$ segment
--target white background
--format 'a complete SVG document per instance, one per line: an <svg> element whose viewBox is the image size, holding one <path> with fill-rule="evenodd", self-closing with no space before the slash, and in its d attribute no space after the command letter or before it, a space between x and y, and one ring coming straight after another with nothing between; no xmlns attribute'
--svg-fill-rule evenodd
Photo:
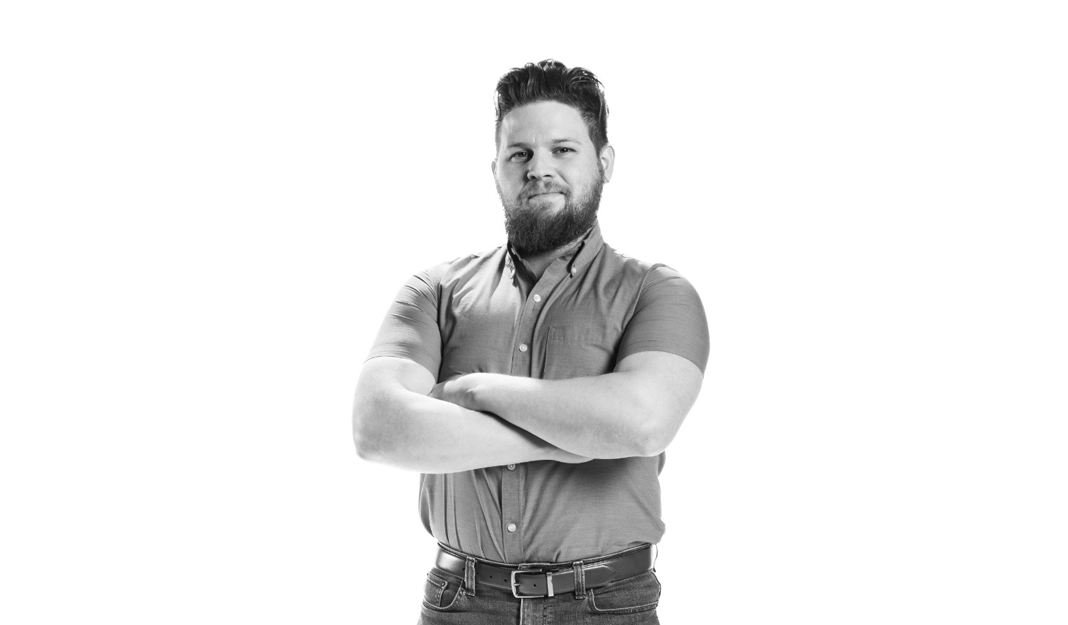
<svg viewBox="0 0 1068 625"><path fill-rule="evenodd" d="M684 3L459 3L219 2L10 2L0 9L0 619L6 623L413 623L435 544L417 520L417 475L361 462L352 450L349 417L353 384L388 302L407 275L443 260L503 242L502 214L491 179L494 83L509 68L548 57L593 69L607 86L617 164L600 211L605 240L628 255L672 265L696 284L708 312L713 348L701 397L671 448L663 479L666 532L658 561L664 623L1063 623L1068 621L1066 462L1068 125L1068 24L1053 2L743 2L708 5L700 14Z"/></svg>

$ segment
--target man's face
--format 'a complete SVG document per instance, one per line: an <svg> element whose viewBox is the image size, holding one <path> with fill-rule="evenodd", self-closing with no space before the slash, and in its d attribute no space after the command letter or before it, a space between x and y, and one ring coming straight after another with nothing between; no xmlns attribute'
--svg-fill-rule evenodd
<svg viewBox="0 0 1068 625"><path fill-rule="evenodd" d="M498 191L505 211L506 228L510 242L521 254L534 255L553 250L579 237L594 225L603 184L611 174L615 152L608 146L598 155L581 116L575 107L553 101L526 104L510 111L502 120L497 157L492 167Z"/></svg>

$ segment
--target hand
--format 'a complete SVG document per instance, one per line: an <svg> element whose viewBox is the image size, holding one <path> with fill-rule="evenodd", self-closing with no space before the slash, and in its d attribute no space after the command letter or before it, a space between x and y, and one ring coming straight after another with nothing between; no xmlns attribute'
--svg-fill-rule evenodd
<svg viewBox="0 0 1068 625"><path fill-rule="evenodd" d="M472 374L468 374L440 382L433 386L428 396L435 399L455 404L468 409L477 410L471 399L469 379Z"/></svg>
<svg viewBox="0 0 1068 625"><path fill-rule="evenodd" d="M434 385L428 395L431 398L440 400L444 401L448 401L445 395L445 385L450 381L443 381L445 382L440 382Z"/></svg>
<svg viewBox="0 0 1068 625"><path fill-rule="evenodd" d="M556 456L552 459L558 462L570 464L578 464L588 462L593 459L592 458L581 456L556 448L557 450Z"/></svg>

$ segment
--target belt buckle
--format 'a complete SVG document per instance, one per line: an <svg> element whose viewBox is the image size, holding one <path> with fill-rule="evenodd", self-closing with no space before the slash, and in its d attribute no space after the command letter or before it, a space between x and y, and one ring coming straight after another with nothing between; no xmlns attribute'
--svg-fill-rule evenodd
<svg viewBox="0 0 1068 625"><path fill-rule="evenodd" d="M552 573L541 569L517 569L510 572L510 580L511 592L516 599L530 598L554 597L554 592L552 578ZM516 581L517 574L545 574L547 593L540 594L524 595L519 594L518 590L521 584Z"/></svg>

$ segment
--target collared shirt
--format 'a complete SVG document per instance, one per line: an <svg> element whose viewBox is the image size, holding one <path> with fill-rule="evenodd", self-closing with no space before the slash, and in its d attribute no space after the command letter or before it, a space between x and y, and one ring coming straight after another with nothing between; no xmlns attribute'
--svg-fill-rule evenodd
<svg viewBox="0 0 1068 625"><path fill-rule="evenodd" d="M642 351L663 351L686 357L704 371L709 351L708 329L701 301L690 283L665 265L646 263L623 256L604 243L597 224L578 246L554 261L536 282L524 276L508 246L446 262L413 276L401 290L386 317L369 357L393 356L410 359L424 366L441 381L472 372L485 372L552 380L607 374L625 357ZM501 562L564 562L611 553L644 543L658 543L662 535L659 476L666 457L660 456L594 460L579 464L542 461L445 474L423 474L420 483L420 511L425 528L440 542L470 555Z"/></svg>

